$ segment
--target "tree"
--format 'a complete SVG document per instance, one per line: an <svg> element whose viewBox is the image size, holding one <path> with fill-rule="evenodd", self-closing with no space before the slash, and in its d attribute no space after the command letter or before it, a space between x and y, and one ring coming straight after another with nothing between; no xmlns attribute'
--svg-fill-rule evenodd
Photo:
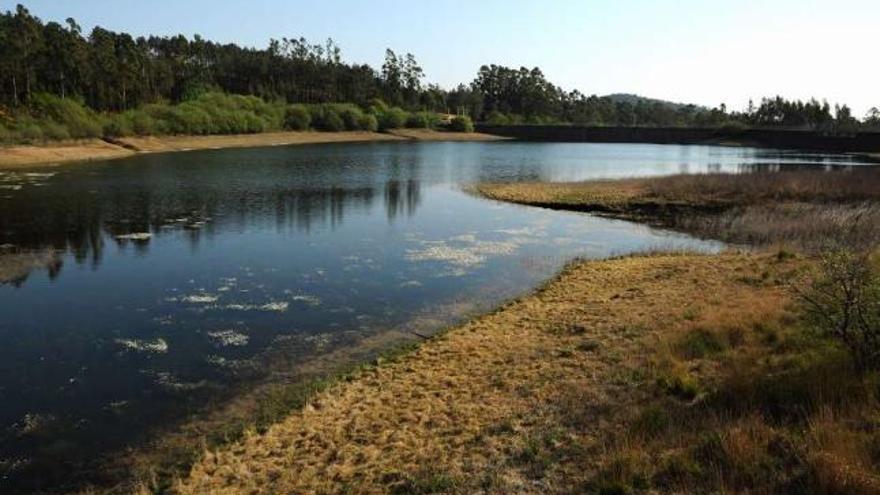
<svg viewBox="0 0 880 495"><path fill-rule="evenodd" d="M819 275L804 289L798 291L809 320L819 331L842 344L849 352L858 370L862 372L880 368L880 277L869 256L847 249L835 249L823 254Z"/></svg>

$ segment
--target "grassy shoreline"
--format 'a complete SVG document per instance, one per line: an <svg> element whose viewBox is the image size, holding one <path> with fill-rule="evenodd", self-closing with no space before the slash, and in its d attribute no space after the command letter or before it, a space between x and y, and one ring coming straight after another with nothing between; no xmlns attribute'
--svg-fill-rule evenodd
<svg viewBox="0 0 880 495"><path fill-rule="evenodd" d="M174 489L181 494L272 492L299 493L597 493L738 491L760 489L797 492L813 487L826 494L843 487L851 493L872 493L880 485L870 453L874 435L863 434L859 425L871 419L877 398L848 368L845 356L826 342L803 334L786 286L811 267L808 259L786 255L729 253L720 255L663 254L571 263L557 278L531 293L420 345L414 351L357 372L311 396L303 408L261 433L253 433L226 447L208 451Z"/></svg>
<svg viewBox="0 0 880 495"><path fill-rule="evenodd" d="M660 254L571 263L560 275L534 292L440 335L396 360L359 371L311 397L303 408L263 432L206 452L174 490L180 494L233 493L252 491L391 493L530 493L735 492L744 490L879 493L880 458L872 446L880 437L859 425L876 424L876 376L857 378L847 357L837 346L806 331L789 287L812 270L813 259L782 250L714 255ZM815 223L817 217L772 211L761 218L751 209L808 205L810 211L832 208L839 223L826 225L835 233L851 219L834 208L875 208L876 191L867 176L849 176L836 184L826 176L790 175L762 188L753 181L715 177L681 178L564 184L477 185L476 191L490 198L527 204L595 212L677 228L712 237L744 237L758 245L812 247L806 238L832 234L800 225ZM784 235L754 236L767 215L789 226ZM870 216L862 240L875 243L876 216ZM704 222L727 215L742 222ZM681 218L697 215L701 222L682 223Z"/></svg>
<svg viewBox="0 0 880 495"><path fill-rule="evenodd" d="M614 218L641 222L706 238L716 239L735 244L762 247L784 246L809 252L820 251L827 240L839 240L869 247L880 240L880 168L864 167L845 172L797 171L733 175L729 174L682 175L653 178L592 181L577 183L529 183L479 184L473 188L475 192L490 199L546 208L588 212Z"/></svg>
<svg viewBox="0 0 880 495"><path fill-rule="evenodd" d="M0 147L0 169L6 169L65 164L130 157L142 153L173 152L207 149L241 148L306 144L401 141L413 140L422 141L491 141L503 139L494 136L477 133L463 133L408 129L383 133L363 131L324 132L304 131L292 131L234 135L132 137L115 139L111 142L98 139L77 140L39 145L20 145Z"/></svg>

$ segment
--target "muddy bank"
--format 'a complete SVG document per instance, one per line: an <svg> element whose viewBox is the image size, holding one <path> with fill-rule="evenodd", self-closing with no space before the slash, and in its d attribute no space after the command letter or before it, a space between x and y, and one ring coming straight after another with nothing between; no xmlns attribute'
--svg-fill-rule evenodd
<svg viewBox="0 0 880 495"><path fill-rule="evenodd" d="M183 136L129 137L105 141L97 139L73 141L40 145L28 145L0 147L0 168L11 168L124 158L138 153L187 151L193 150L331 143L402 141L410 140L429 141L484 141L502 139L487 134L446 132L423 130L398 130L390 133L381 133L354 131L328 133L324 132L279 132L243 135L215 136Z"/></svg>

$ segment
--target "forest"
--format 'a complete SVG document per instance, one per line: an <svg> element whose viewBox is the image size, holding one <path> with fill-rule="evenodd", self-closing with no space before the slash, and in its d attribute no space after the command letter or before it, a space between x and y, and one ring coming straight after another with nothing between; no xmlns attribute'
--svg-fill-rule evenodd
<svg viewBox="0 0 880 495"><path fill-rule="evenodd" d="M34 142L44 140L125 135L254 133L275 130L380 130L398 127L439 127L438 113L461 115L455 122L457 129L470 130L472 120L497 124L569 124L607 126L744 126L796 128L834 132L880 127L880 112L875 108L859 120L846 105L831 105L823 101L790 101L780 97L768 98L742 112L729 112L723 103L716 108L666 102L628 95L588 96L577 90L567 91L549 81L539 68L511 68L495 65L482 66L473 81L448 90L425 82L425 75L415 56L387 50L381 68L344 62L340 47L330 39L318 45L301 38L272 39L264 50L214 42L199 37L134 37L95 26L88 34L70 17L65 23L44 22L22 5L0 15L0 142Z"/></svg>

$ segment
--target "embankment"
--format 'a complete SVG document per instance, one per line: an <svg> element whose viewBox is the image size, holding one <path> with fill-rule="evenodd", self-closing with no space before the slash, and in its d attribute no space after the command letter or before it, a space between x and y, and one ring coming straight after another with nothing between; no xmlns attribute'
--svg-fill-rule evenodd
<svg viewBox="0 0 880 495"><path fill-rule="evenodd" d="M427 141L490 141L504 138L478 133L460 133L410 129L381 133L358 131L336 132L279 132L238 135L130 137L104 141L96 139L20 146L0 147L0 168L13 168L121 158L141 153L186 151L194 150L330 143L402 141L410 140Z"/></svg>
<svg viewBox="0 0 880 495"><path fill-rule="evenodd" d="M558 125L534 125L496 126L483 124L476 127L478 132L528 141L563 142L625 143L680 144L720 144L840 152L867 153L880 153L880 132L857 132L842 134L834 134L811 131L764 129L692 128L618 127L601 127Z"/></svg>

